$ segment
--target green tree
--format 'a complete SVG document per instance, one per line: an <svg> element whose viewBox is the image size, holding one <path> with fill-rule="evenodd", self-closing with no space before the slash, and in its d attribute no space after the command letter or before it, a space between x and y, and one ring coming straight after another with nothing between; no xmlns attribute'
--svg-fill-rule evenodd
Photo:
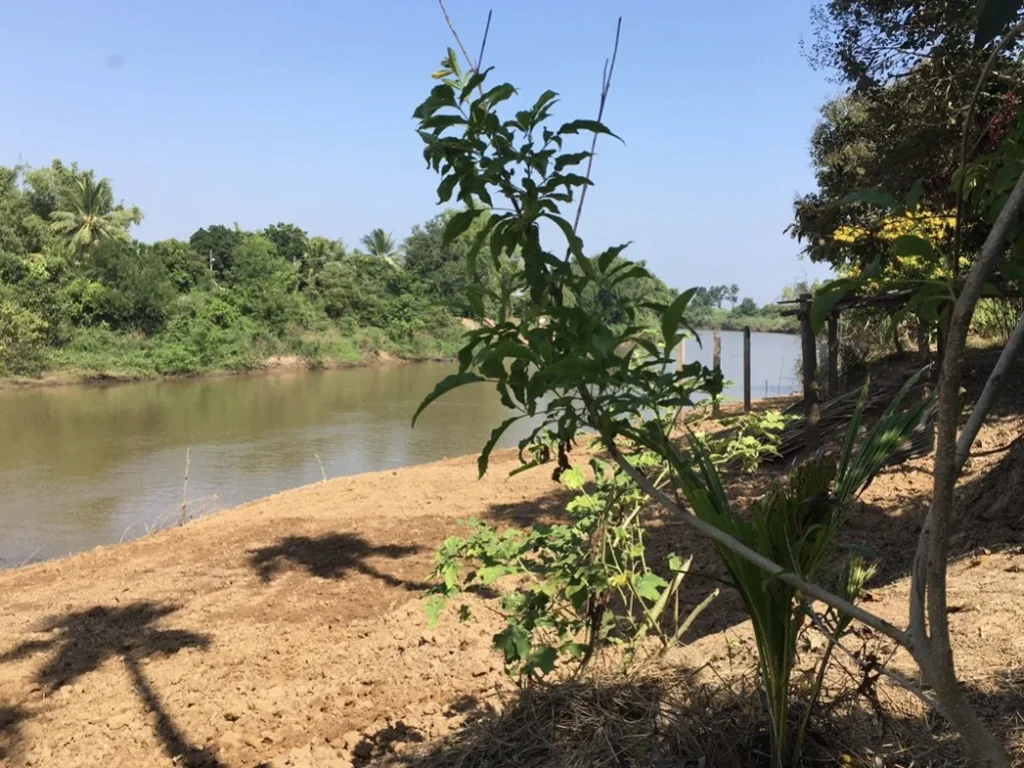
<svg viewBox="0 0 1024 768"><path fill-rule="evenodd" d="M465 301L467 286L474 285L484 290L493 291L498 287L498 280L493 261L489 258L477 259L475 273L470 275L466 265L466 257L480 229L479 224L472 226L464 233L448 243L444 243L444 228L453 216L457 214L457 210L448 210L423 224L414 226L404 245L403 270L407 272L411 283L429 300L450 307L459 307L462 314L469 316L473 314Z"/></svg>
<svg viewBox="0 0 1024 768"><path fill-rule="evenodd" d="M273 243L263 235L249 235L242 237L231 253L231 267L225 277L234 297L243 313L265 324L277 333L282 333L288 322L299 320L299 300L293 295L299 278L297 268L279 255Z"/></svg>
<svg viewBox="0 0 1024 768"><path fill-rule="evenodd" d="M294 265L298 266L306 254L309 240L308 233L296 225L285 223L279 223L268 227L261 233L274 244L280 256Z"/></svg>
<svg viewBox="0 0 1024 768"><path fill-rule="evenodd" d="M239 230L226 227L222 225L213 225L207 228L202 228L193 233L189 240L189 244L193 251L206 261L218 279L223 278L231 268L234 249L241 242L242 234Z"/></svg>
<svg viewBox="0 0 1024 768"><path fill-rule="evenodd" d="M106 323L115 329L140 330L150 334L155 333L163 327L168 308L177 293L166 265L153 247L137 243L127 243L112 239L95 247L86 275L103 288L95 300L94 311L97 319Z"/></svg>
<svg viewBox="0 0 1024 768"><path fill-rule="evenodd" d="M212 276L207 259L193 249L189 243L172 238L156 242L145 247L149 249L153 258L163 264L178 293L187 293L193 289L209 282Z"/></svg>
<svg viewBox="0 0 1024 768"><path fill-rule="evenodd" d="M129 228L142 220L142 212L137 208L125 209L123 205L115 205L112 188L108 179L104 178L97 181L90 172L81 179L77 180L72 189L62 196L60 203L62 209L51 211L50 218L53 232L68 243L74 251L81 253L95 248L102 243L112 240L130 241Z"/></svg>
<svg viewBox="0 0 1024 768"><path fill-rule="evenodd" d="M752 316L759 313L760 309L757 303L752 298L746 297L734 308L733 312L738 315L747 316Z"/></svg>
<svg viewBox="0 0 1024 768"><path fill-rule="evenodd" d="M360 242L366 248L369 255L385 259L392 260L398 256L399 252L397 242L391 234L380 228L375 228L369 233L361 238Z"/></svg>

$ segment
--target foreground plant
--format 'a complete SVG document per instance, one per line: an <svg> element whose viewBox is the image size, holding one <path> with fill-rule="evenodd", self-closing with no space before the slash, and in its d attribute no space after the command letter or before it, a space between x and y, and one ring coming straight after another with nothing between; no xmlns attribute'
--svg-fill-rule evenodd
<svg viewBox="0 0 1024 768"><path fill-rule="evenodd" d="M554 130L546 125L557 98L550 90L511 119L499 119L495 108L515 95L515 88L506 83L484 90L488 73L472 68L463 74L450 51L430 97L416 110L427 163L443 176L437 191L442 202L456 196L467 208L450 220L446 237L456 237L480 217L484 223L466 261L472 275L484 245L492 260L517 252L522 264L504 295L490 295L500 309L496 325L472 332L459 355L459 372L443 380L421 405L420 410L455 387L486 381L496 387L505 405L515 414L495 429L480 457L480 473L486 472L488 455L506 428L520 418L538 418L557 438L560 468L568 468L567 452L580 428L591 428L608 456L644 493L716 546L764 584L782 583L809 608L818 600L845 621L858 620L908 649L936 690L934 700L919 690L915 692L942 712L960 732L971 760L981 766L1008 766L1005 750L981 725L959 687L950 652L945 588L950 516L956 478L992 397L988 385L957 445L960 363L970 318L987 276L1000 260L1024 206L1024 175L1015 184L963 286L955 295L940 376L935 492L915 562L908 632L852 603L850 592L840 595L817 584L801 568L813 571L827 537L817 532L805 553L779 552L776 540L809 535L791 520L767 538L743 539L745 532L683 508L684 494L691 505L716 482L712 471L700 477L672 437L671 424L657 416L666 409L692 406L695 392L717 393L715 380L699 366L673 372L669 353L686 332L686 312L692 289L665 306L618 298L614 315L626 322L613 326L607 313L574 310L573 299L592 286L607 287L635 269L619 260L625 244L588 258L575 226L561 215L562 206L573 203L591 183L588 177L567 170L591 159L593 151L564 151L564 143L579 133L612 134L600 121L574 120ZM789 511L808 505L799 517L817 531L831 524L822 497L828 471L810 466L799 487L810 496L782 495L772 502ZM848 443L831 495L839 504L853 497L864 485L855 467L872 468L890 430L885 426L853 462ZM629 459L644 450L660 455L668 469L663 488ZM655 343L640 333L637 317L642 306L660 314L661 339ZM511 294L521 290L530 301L517 323L509 321ZM567 245L564 257L542 245L542 231L560 233ZM784 666L787 635L782 634L777 658ZM603 107L614 57L601 90ZM1012 338L1003 357L1014 357ZM776 765L785 750L776 745Z"/></svg>
<svg viewBox="0 0 1024 768"><path fill-rule="evenodd" d="M518 677L542 676L553 671L558 664L583 666L602 645L622 646L624 663L628 665L646 636L656 637L664 651L675 645L719 591L714 590L689 612L680 613L680 592L693 559L670 554L657 572L648 561L644 513L649 511L649 499L620 468L595 458L590 463L593 480L588 484L580 466L561 472L560 482L575 495L566 506L567 523L535 524L526 532L471 521L472 535L447 539L440 549L434 576L440 582L431 590L426 609L433 623L450 599L482 587L509 585L499 605L507 626L493 638L495 647L503 653L508 673ZM633 467L663 477L667 471L660 457L650 451L630 457ZM468 606L462 603L459 616L464 620L472 619Z"/></svg>

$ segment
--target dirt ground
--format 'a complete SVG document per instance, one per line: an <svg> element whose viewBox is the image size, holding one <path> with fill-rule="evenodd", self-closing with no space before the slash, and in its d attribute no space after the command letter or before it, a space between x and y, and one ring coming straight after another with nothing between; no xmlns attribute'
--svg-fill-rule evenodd
<svg viewBox="0 0 1024 768"><path fill-rule="evenodd" d="M277 495L128 543L0 574L0 764L12 766L219 766L226 768L365 765L403 747L431 742L467 720L500 710L512 691L489 644L500 619L480 609L477 624L461 625L452 615L428 630L419 593L438 544L470 516L518 524L555 511L564 497L546 467L507 477L516 464L513 452L492 456L490 474L477 482L475 457L330 481ZM1024 537L1024 443L1003 450L1024 428L1013 416L984 429L977 451L995 451L973 460L960 488L962 522L955 538L949 600L959 669L971 691L988 700L1008 741L1015 744L1024 678L1024 555L1018 554ZM900 624L905 621L910 556L930 488L927 460L920 460L877 477L851 520L848 539L873 548L882 566L868 597L873 610ZM679 658L695 665L729 657L736 639L748 636L734 599L723 596L695 628ZM698 564L713 570L713 556L668 520L652 536L660 549L697 552ZM695 581L692 603L712 588Z"/></svg>

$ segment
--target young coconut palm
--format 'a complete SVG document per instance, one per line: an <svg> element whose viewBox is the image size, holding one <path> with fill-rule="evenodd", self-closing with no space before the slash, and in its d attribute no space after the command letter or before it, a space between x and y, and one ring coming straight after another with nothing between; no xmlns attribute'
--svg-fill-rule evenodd
<svg viewBox="0 0 1024 768"><path fill-rule="evenodd" d="M399 248L397 242L391 234L380 228L375 228L369 233L361 238L360 242L365 246L369 255L381 258L393 265L397 265L396 258L399 254Z"/></svg>
<svg viewBox="0 0 1024 768"><path fill-rule="evenodd" d="M920 372L906 383L862 443L855 447L866 400L867 385L851 421L839 463L827 456L812 459L796 469L785 486L779 486L755 503L744 516L733 510L707 448L698 441L691 443L697 472L678 461L684 492L695 514L786 569L814 583L835 548L837 535L851 501L855 500L896 449L906 443L932 407L932 397L901 410L902 402L921 376ZM766 575L760 568L722 546L716 546L752 620L768 706L772 747L772 764L777 768L797 762L808 719L805 715L792 750L789 746L790 680L796 658L798 635L812 607L806 595L784 582ZM844 587L854 598L872 571L859 562L851 565ZM849 617L836 617L832 624L842 633L849 623ZM820 688L820 680L807 707L812 707Z"/></svg>

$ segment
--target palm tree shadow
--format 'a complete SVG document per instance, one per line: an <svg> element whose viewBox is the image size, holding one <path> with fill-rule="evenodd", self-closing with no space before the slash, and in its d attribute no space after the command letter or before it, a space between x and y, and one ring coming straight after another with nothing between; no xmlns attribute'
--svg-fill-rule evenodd
<svg viewBox="0 0 1024 768"><path fill-rule="evenodd" d="M19 754L20 740L20 726L22 721L28 718L29 712L21 706L2 704L0 708L0 764L4 764L4 760L12 760Z"/></svg>
<svg viewBox="0 0 1024 768"><path fill-rule="evenodd" d="M97 669L111 659L118 658L122 660L132 679L133 687L148 711L154 713L156 733L167 755L179 765L189 768L224 768L210 751L192 745L164 707L161 699L142 669L142 660L156 656L170 656L186 648L207 649L212 641L209 635L174 629L162 629L154 624L180 608L176 605L140 601L123 607L95 606L89 609L52 617L39 626L37 631L53 634L49 639L28 641L0 656L0 663L16 661L38 653L51 653L50 659L37 672L36 681L52 692Z"/></svg>
<svg viewBox="0 0 1024 768"><path fill-rule="evenodd" d="M373 545L360 536L350 533L332 533L316 537L302 536L288 536L270 546L248 551L250 564L264 583L268 583L291 562L303 568L312 575L326 579L344 579L351 570L379 579L391 586L419 592L428 587L425 583L405 581L390 574L382 572L365 562L369 557L384 557L396 560L422 551L422 547L415 545Z"/></svg>

